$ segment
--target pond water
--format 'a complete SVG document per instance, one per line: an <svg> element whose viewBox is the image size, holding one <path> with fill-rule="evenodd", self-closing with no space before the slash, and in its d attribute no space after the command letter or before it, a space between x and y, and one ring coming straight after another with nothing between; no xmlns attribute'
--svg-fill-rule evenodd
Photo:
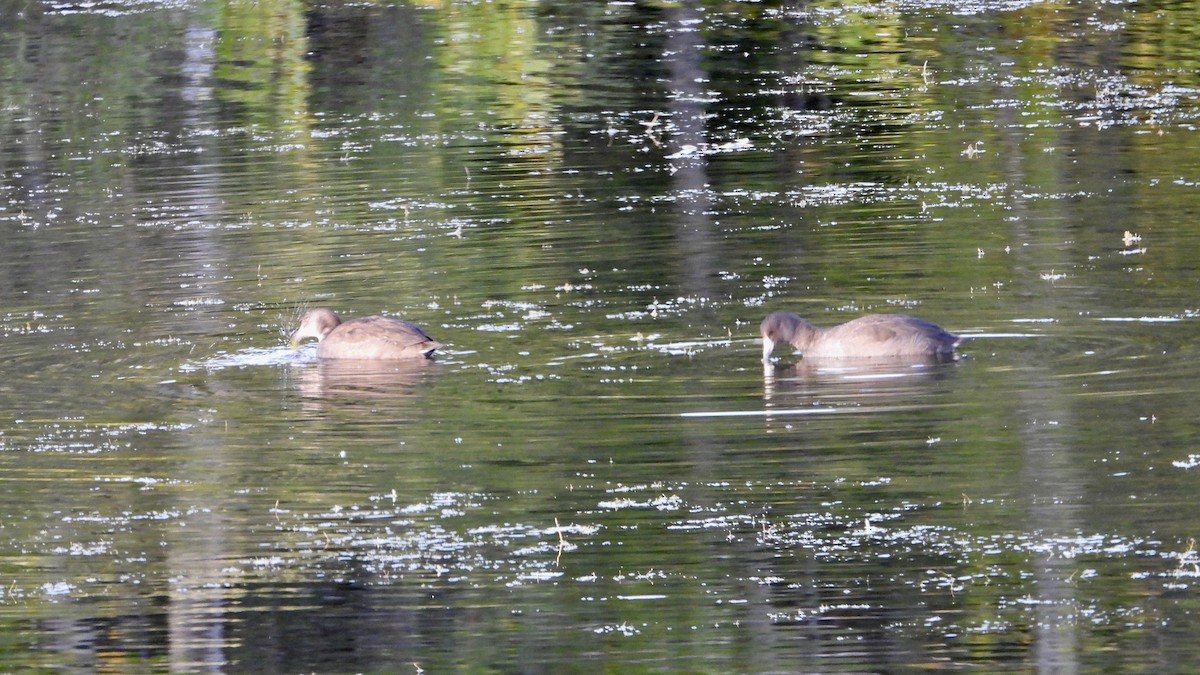
<svg viewBox="0 0 1200 675"><path fill-rule="evenodd" d="M955 668L992 671L1189 670L1200 664L1200 558L1195 501L1200 475L1197 344L1200 183L1200 20L1190 6L1167 2L587 3L11 2L0 3L0 619L0 670L371 672L758 671L870 671ZM871 312L914 313L970 338L954 363L807 361L785 350L764 368L757 322L783 308L825 327ZM445 345L435 362L333 363L286 343L303 310L323 305L348 317L382 313L417 323Z"/></svg>

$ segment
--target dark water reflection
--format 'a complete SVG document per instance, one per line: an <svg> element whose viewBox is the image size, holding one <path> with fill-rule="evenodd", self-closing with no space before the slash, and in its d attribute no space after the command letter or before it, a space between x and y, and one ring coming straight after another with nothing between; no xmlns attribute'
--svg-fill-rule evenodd
<svg viewBox="0 0 1200 675"><path fill-rule="evenodd" d="M642 5L580 3L306 6L288 2L203 8L147 3L0 5L0 350L0 669L347 672L477 670L873 671L930 667L1061 671L1195 665L1196 555L1195 283L1198 86L1188 10L1168 4L830 6L792 3ZM754 331L765 313L786 307L827 326L872 311L915 313L974 338L951 363L824 363L787 357L764 370ZM303 308L320 303L355 316L383 312L426 326L446 347L435 363L324 363L284 345Z"/></svg>

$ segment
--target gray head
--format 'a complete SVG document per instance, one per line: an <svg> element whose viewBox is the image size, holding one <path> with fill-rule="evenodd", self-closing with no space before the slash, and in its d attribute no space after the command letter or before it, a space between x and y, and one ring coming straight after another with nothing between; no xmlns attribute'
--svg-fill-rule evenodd
<svg viewBox="0 0 1200 675"><path fill-rule="evenodd" d="M776 344L783 343L791 344L800 349L816 331L811 324L792 313L779 311L768 315L762 322L760 326L760 334L763 340L763 361L767 362Z"/></svg>
<svg viewBox="0 0 1200 675"><path fill-rule="evenodd" d="M341 323L340 319L332 310L325 308L319 308L308 311L303 317L300 326L291 336L291 345L294 349L304 340L308 338L315 338L318 342L324 338Z"/></svg>

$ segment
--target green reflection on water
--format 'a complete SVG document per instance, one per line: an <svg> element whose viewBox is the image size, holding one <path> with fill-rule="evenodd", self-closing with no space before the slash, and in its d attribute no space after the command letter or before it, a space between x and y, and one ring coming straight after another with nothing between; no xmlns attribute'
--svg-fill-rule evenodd
<svg viewBox="0 0 1200 675"><path fill-rule="evenodd" d="M1036 664L1133 669L1166 650L1194 662L1190 560L1193 369L1195 48L1181 44L1196 19L1180 8L1041 4L1016 9L699 3L622 5L520 2L329 6L281 3L97 9L0 5L1 194L0 329L7 372L0 385L0 635L10 669L70 663L119 669L226 669L551 668L666 664L673 669L873 670L933 663L1019 669ZM792 307L825 326L868 311L911 311L980 336L961 364L898 374L760 370L753 328L767 310ZM389 312L423 324L448 347L440 363L417 373L338 374L284 350L282 337L304 304L325 304L349 315Z"/></svg>

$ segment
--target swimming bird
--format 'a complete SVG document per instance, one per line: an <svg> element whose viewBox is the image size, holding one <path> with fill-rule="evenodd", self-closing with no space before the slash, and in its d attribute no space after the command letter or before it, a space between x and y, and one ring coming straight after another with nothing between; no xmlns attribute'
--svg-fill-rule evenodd
<svg viewBox="0 0 1200 675"><path fill-rule="evenodd" d="M818 328L793 313L780 311L770 314L761 322L760 333L763 339L763 361L767 362L776 344L789 343L806 358L856 358L907 357L952 358L955 347L964 340L928 321L906 315L890 314L867 315L828 329Z"/></svg>
<svg viewBox="0 0 1200 675"><path fill-rule="evenodd" d="M430 358L433 352L442 345L428 336L422 329L408 322L377 316L364 317L344 322L331 309L319 308L308 311L301 320L300 327L290 336L293 349L308 337L318 339L317 357L328 359L367 359L372 360L422 358Z"/></svg>

